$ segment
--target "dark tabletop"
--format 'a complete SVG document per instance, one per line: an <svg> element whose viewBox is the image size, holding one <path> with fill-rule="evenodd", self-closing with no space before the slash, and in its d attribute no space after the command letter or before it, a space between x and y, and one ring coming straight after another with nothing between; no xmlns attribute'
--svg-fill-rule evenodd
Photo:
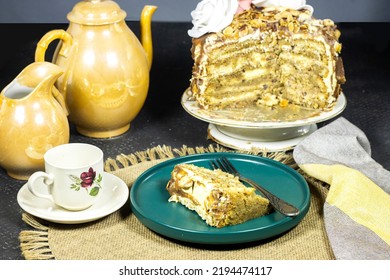
<svg viewBox="0 0 390 280"><path fill-rule="evenodd" d="M176 23L154 22L152 26L154 45L154 58L151 74L149 93L145 104L137 118L132 122L130 130L123 135L110 139L94 139L79 135L71 124L71 142L82 142L94 144L103 149L106 158L113 158L120 153L129 154L159 145L168 145L177 149L185 145L192 147L213 144L207 137L208 124L191 116L185 112L180 103L181 96L188 86L191 73L192 61L190 53L191 41L186 32L191 27L191 23ZM343 89L347 99L347 107L341 115L364 131L371 143L372 157L385 168L390 170L390 39L389 35L390 23L338 23L342 33L341 40L343 47L342 53L347 79ZM67 24L58 24L8 25L2 24L0 28L1 47L0 58L0 91L13 80L25 66L33 62L36 43L46 32L56 28L67 29ZM0 167L0 259L7 260L24 259L20 252L18 236L21 230L30 228L21 220L22 211L16 200L17 191L26 183L9 177ZM139 36L139 23L127 22L131 29ZM317 124L320 127L331 121Z"/></svg>

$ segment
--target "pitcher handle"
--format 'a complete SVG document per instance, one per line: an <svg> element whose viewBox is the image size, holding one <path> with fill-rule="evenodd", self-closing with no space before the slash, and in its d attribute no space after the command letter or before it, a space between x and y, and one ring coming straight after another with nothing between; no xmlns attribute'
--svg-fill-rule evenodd
<svg viewBox="0 0 390 280"><path fill-rule="evenodd" d="M45 54L48 47L51 42L58 39L62 41L63 41L63 43L59 51L59 55L66 57L67 57L69 53L70 47L71 46L73 41L72 37L69 33L64 30L60 29L56 29L48 32L41 38L37 45L37 47L35 53L35 61L37 62L41 62L45 61Z"/></svg>
<svg viewBox="0 0 390 280"><path fill-rule="evenodd" d="M65 101L65 99L64 97L54 85L52 88L52 93L54 97L60 105L64 111L64 113L67 115L65 116L69 116L69 111Z"/></svg>

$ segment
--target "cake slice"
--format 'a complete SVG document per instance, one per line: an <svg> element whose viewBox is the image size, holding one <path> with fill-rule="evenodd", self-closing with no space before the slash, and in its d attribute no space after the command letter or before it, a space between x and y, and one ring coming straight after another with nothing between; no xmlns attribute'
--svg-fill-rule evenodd
<svg viewBox="0 0 390 280"><path fill-rule="evenodd" d="M237 177L219 170L211 170L191 164L180 164L175 166L171 174L171 178L166 187L170 195L169 202L176 202L180 203L189 209L195 211L208 225L219 228L231 225L236 225L261 216L268 214L271 208L268 199L261 196L256 193L254 188L247 187L241 183Z"/></svg>

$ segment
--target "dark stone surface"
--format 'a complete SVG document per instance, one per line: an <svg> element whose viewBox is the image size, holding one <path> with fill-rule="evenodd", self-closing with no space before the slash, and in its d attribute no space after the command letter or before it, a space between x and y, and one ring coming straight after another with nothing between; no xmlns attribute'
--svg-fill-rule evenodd
<svg viewBox="0 0 390 280"><path fill-rule="evenodd" d="M191 72L192 62L190 53L191 41L186 31L191 27L191 23L177 23L153 22L154 59L151 75L150 88L146 103L138 116L133 122L129 131L123 135L110 139L93 139L79 135L72 126L71 131L71 142L82 142L94 144L103 149L106 158L113 158L119 153L128 154L160 145L167 145L178 148L184 145L191 147L212 144L207 138L206 132L208 124L192 117L185 112L180 103L181 96L188 86ZM339 23L342 34L341 41L343 45L342 55L346 72L347 82L343 90L347 98L347 107L341 115L362 129L366 134L372 145L372 157L386 168L390 170L390 46L388 33L390 23ZM2 24L0 28L1 47L0 62L0 88L3 89L28 64L33 62L36 43L46 32L55 28L66 28L68 25L42 24L27 25L21 24L10 25ZM16 200L17 191L26 183L8 177L3 169L0 169L0 259L7 260L23 259L19 246L18 236L22 229L29 229L21 219L22 211ZM129 22L130 28L138 35L139 23ZM320 128L328 122L318 124Z"/></svg>

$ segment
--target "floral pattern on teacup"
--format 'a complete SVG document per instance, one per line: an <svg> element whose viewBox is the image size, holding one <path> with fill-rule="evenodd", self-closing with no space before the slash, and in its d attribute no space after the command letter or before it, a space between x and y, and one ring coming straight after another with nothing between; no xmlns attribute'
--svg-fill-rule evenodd
<svg viewBox="0 0 390 280"><path fill-rule="evenodd" d="M71 189L78 191L82 189L86 190L90 196L97 196L101 188L102 188L101 183L103 178L101 174L96 175L96 171L91 167L86 171L81 173L79 177L73 175L69 175L70 179L74 182L71 185Z"/></svg>

